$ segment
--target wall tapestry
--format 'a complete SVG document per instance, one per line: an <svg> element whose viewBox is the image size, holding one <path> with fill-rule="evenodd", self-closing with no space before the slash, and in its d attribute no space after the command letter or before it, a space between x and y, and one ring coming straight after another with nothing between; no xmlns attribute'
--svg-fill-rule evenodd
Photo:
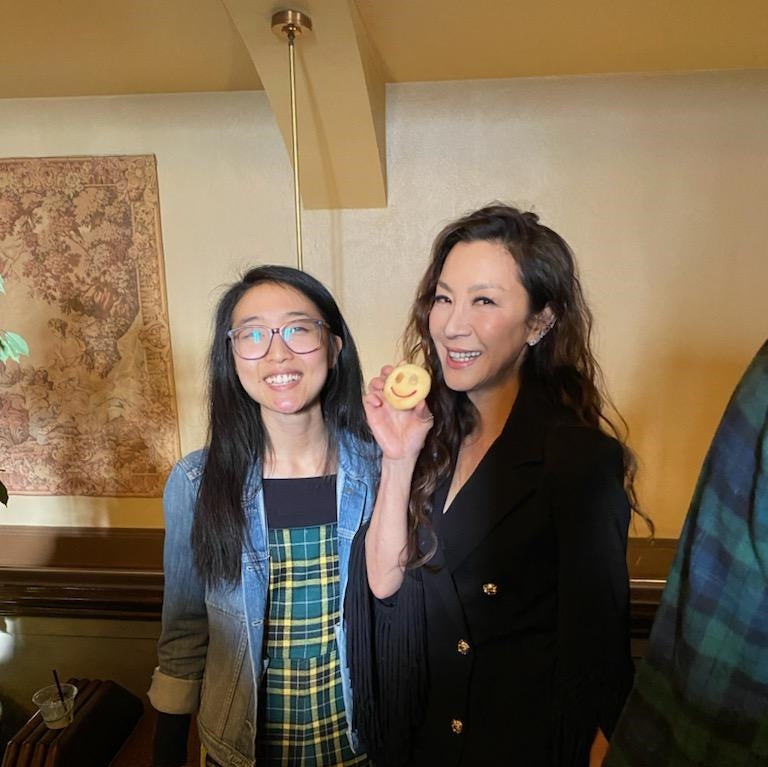
<svg viewBox="0 0 768 767"><path fill-rule="evenodd" d="M0 270L6 290L0 298L1 327L13 328L28 344L29 355L0 365L0 467L2 479L12 494L159 497L171 466L180 454L166 301L156 165L153 155L55 158L0 159Z"/></svg>

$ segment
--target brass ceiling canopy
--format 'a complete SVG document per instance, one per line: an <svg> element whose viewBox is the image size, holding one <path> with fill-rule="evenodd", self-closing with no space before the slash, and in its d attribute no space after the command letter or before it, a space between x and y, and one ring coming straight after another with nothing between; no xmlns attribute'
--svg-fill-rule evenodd
<svg viewBox="0 0 768 767"><path fill-rule="evenodd" d="M297 268L303 271L302 233L301 228L301 208L298 149L298 133L296 99L295 68L295 39L305 31L311 31L312 27L311 18L302 12L288 9L276 12L272 17L272 30L277 34L284 36L288 43L291 117L295 220L296 228Z"/></svg>
<svg viewBox="0 0 768 767"><path fill-rule="evenodd" d="M290 36L299 36L305 30L309 32L312 30L312 23L311 19L307 14L294 10L282 10L275 13L272 17L271 25L274 32L287 38Z"/></svg>

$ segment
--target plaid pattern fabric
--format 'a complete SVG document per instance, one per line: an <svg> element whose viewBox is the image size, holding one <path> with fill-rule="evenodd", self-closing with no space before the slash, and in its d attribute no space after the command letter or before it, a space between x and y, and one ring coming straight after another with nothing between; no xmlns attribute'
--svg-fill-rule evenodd
<svg viewBox="0 0 768 767"><path fill-rule="evenodd" d="M727 407L701 471L650 638L648 654L638 670L634 685L612 739L605 767L732 767L768 765L768 342L755 357L739 383Z"/></svg>
<svg viewBox="0 0 768 767"><path fill-rule="evenodd" d="M329 653L335 646L334 626L339 619L339 574L336 523L317 526L269 529L270 558L269 614L265 634L267 653L272 660L279 658L311 658Z"/></svg>
<svg viewBox="0 0 768 767"><path fill-rule="evenodd" d="M265 633L265 651L270 660L259 696L259 717L256 746L258 765L300 765L304 767L354 767L368 765L367 757L353 754L348 741L341 677L333 627L340 618L339 574L336 523L308 527L275 529L269 531L271 561L268 622Z"/></svg>

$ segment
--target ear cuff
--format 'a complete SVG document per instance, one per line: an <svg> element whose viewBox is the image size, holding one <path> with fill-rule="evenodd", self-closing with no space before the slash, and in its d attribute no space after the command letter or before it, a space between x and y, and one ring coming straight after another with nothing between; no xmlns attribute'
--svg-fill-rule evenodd
<svg viewBox="0 0 768 767"><path fill-rule="evenodd" d="M526 342L529 347L533 347L540 342L543 337L552 329L556 322L556 318L553 316L551 316L544 325L534 338L530 339Z"/></svg>

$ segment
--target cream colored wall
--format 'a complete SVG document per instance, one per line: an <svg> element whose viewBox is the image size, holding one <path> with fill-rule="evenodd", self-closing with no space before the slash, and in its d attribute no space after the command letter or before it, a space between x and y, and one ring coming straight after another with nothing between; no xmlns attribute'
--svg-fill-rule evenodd
<svg viewBox="0 0 768 767"><path fill-rule="evenodd" d="M596 318L596 348L615 399L630 424L632 442L641 459L640 494L660 536L677 536L700 464L733 385L767 332L764 298L768 267L764 243L768 240L768 71L682 75L479 81L389 86L387 96L389 206L384 209L306 212L304 218L305 267L332 287L356 336L367 375L395 356L395 343L432 238L443 224L458 214L496 198L533 208L573 245ZM4 156L151 153L157 154L171 326L183 449L194 449L204 440L203 373L210 315L220 287L248 264L266 261L291 264L294 258L291 177L287 156L262 92L89 99L0 101L0 151ZM2 518L5 523L161 525L157 503L14 497Z"/></svg>

